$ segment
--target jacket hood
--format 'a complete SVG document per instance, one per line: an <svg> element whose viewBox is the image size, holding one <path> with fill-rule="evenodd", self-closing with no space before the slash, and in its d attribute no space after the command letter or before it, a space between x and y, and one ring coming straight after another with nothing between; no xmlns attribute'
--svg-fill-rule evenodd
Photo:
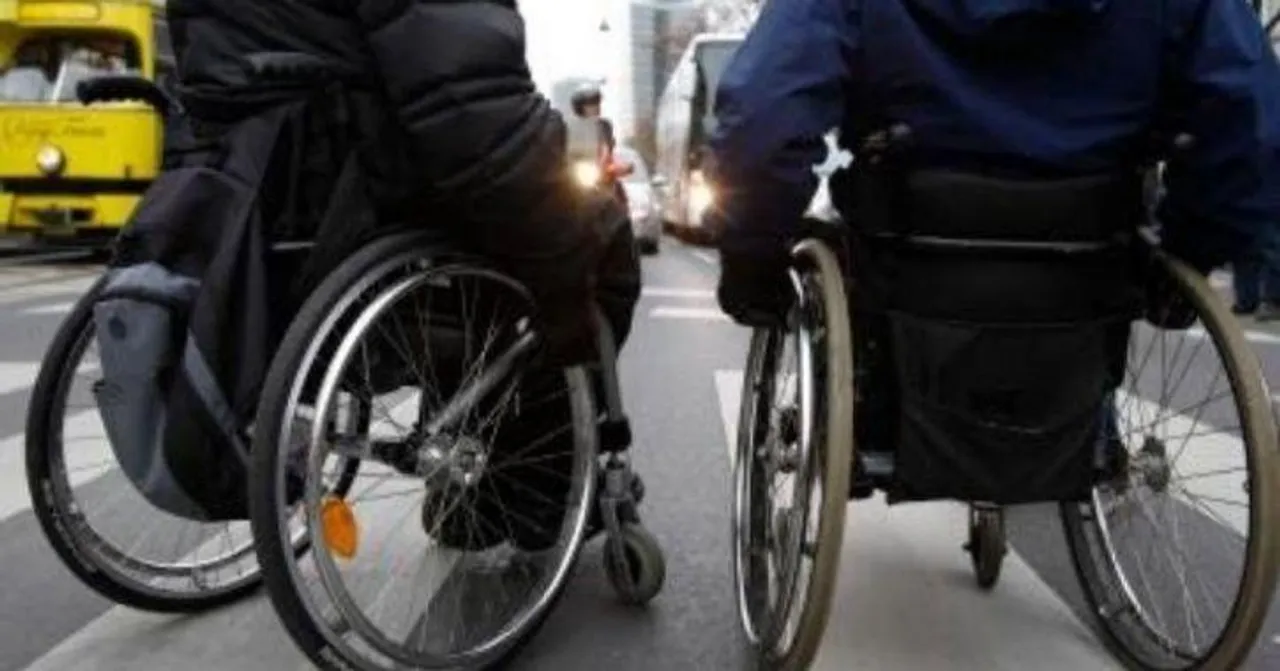
<svg viewBox="0 0 1280 671"><path fill-rule="evenodd" d="M968 42L977 41L992 46L1015 47L1019 45L1033 45L1051 35L1077 30L1105 11L1112 0L903 0L911 11L922 23L927 23L932 30L944 32Z"/></svg>

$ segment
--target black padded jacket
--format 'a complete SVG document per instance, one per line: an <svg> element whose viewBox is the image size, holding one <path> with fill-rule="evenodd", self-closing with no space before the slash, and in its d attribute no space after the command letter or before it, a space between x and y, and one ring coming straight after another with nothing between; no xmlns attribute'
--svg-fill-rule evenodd
<svg viewBox="0 0 1280 671"><path fill-rule="evenodd" d="M169 0L169 20L184 100L198 116L238 115L291 94L287 90L252 80L246 59L254 52L297 51L323 56L341 65L344 72L373 91L397 127L398 146L383 149L408 153L417 216L453 228L480 251L494 258L533 289L554 329L577 330L590 318L591 272L607 230L600 228L601 209L610 205L589 198L572 183L566 165L564 120L535 89L525 57L524 23L513 2L489 0Z"/></svg>

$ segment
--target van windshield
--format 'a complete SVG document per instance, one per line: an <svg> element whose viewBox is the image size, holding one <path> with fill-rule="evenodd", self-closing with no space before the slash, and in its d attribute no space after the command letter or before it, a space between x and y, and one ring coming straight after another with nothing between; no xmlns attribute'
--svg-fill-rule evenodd
<svg viewBox="0 0 1280 671"><path fill-rule="evenodd" d="M76 100L76 87L79 82L103 75L138 75L141 70L139 51L135 43L127 37L109 33L82 33L73 35L59 34L36 35L25 40L17 49L11 62L0 65L0 103L51 104L72 102Z"/></svg>

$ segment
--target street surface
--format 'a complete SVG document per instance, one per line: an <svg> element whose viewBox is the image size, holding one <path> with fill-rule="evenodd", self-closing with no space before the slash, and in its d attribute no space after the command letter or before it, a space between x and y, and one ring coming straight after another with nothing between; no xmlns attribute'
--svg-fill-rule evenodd
<svg viewBox="0 0 1280 671"><path fill-rule="evenodd" d="M664 543L668 560L667 588L646 611L632 610L617 604L600 568L598 543L591 546L560 607L515 667L532 671L732 670L750 668L737 620L730 566L730 451L748 332L727 321L715 304L716 257L667 240L660 256L645 259L645 294L639 306L636 327L622 360L623 390L636 433L634 458L650 492L642 511L648 526ZM1091 633L1054 506L1039 506L1011 511L1012 550L993 594L977 590L967 556L962 553L966 513L959 505L940 503L888 508L876 499L851 505L837 597L816 671L930 671L935 669L1072 671L1119 668ZM100 269L91 263L0 267L0 671L146 671L308 668L262 596L200 617L157 616L116 607L82 587L59 562L38 530L27 498L22 456L24 412L41 356L64 314ZM1280 620L1275 609L1247 670L1280 669ZM1250 324L1252 338L1274 382L1280 374L1280 332Z"/></svg>

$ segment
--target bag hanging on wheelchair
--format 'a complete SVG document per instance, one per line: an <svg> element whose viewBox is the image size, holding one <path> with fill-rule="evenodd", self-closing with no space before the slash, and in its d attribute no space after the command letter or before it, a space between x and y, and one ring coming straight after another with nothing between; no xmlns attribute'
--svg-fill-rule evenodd
<svg viewBox="0 0 1280 671"><path fill-rule="evenodd" d="M94 392L110 443L127 477L150 503L179 517L208 521L246 518L247 426L255 409L258 389L270 362L270 308L266 286L265 241L258 192L277 142L297 106L284 106L237 124L225 134L219 150L198 152L162 173L151 186L117 242L116 254L94 307L94 324L100 352L102 379Z"/></svg>
<svg viewBox="0 0 1280 671"><path fill-rule="evenodd" d="M1116 385L1115 356L1124 354L1124 337L1137 295L1127 240L1138 224L1141 190L1125 177L1013 181L956 173L923 171L897 176L893 202L882 199L885 174L860 183L856 207L867 216L858 221L854 263L863 301L879 313L880 332L872 335L891 351L882 372L893 376L897 393L893 411L894 479L890 494L893 500L953 499L1008 504L1081 499L1089 494L1098 474L1099 416L1107 395Z"/></svg>

